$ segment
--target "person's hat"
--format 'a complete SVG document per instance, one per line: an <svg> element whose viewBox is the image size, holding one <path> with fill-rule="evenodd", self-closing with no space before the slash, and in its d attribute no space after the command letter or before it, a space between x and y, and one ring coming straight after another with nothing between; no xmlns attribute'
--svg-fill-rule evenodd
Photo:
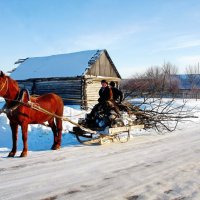
<svg viewBox="0 0 200 200"><path fill-rule="evenodd" d="M105 83L107 84L109 83L105 80L101 80L101 83Z"/></svg>

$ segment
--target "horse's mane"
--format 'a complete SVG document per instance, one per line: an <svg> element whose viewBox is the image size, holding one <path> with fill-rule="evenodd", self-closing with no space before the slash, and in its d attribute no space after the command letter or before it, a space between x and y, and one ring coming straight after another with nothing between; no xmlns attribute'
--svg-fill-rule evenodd
<svg viewBox="0 0 200 200"><path fill-rule="evenodd" d="M5 75L5 76L9 81L13 83L13 87L14 87L19 90L20 90L20 88L17 81L12 79L10 76Z"/></svg>
<svg viewBox="0 0 200 200"><path fill-rule="evenodd" d="M10 77L11 76L6 75L4 76L10 80L19 87L18 82Z"/></svg>

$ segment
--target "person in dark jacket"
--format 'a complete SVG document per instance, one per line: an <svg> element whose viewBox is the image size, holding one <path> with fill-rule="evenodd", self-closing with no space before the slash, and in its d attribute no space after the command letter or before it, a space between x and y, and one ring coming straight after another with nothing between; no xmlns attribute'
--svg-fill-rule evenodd
<svg viewBox="0 0 200 200"><path fill-rule="evenodd" d="M102 86L99 91L99 97L98 101L99 103L94 106L91 112L88 116L92 116L90 117L94 116L95 112L101 107L105 107L107 105L108 101L113 99L113 96L111 88L109 88L108 83L106 80L102 80L101 82L101 86Z"/></svg>
<svg viewBox="0 0 200 200"><path fill-rule="evenodd" d="M101 82L101 86L102 86L99 91L99 97L98 101L99 103L95 105L89 115L88 113L86 119L87 124L91 125L95 127L101 126L98 124L103 121L104 125L106 126L110 124L111 122L109 118L110 115L112 110L115 111L116 115L120 115L118 106L117 105L113 98L113 95L111 87L109 87L108 83L106 80L102 80Z"/></svg>
<svg viewBox="0 0 200 200"><path fill-rule="evenodd" d="M108 83L106 80L102 80L101 83L102 86L100 90L99 91L99 100L98 98L99 103L104 103L109 100L113 98L112 90L109 88Z"/></svg>
<svg viewBox="0 0 200 200"><path fill-rule="evenodd" d="M121 103L123 99L123 94L119 89L115 87L115 82L111 81L110 84L109 84L112 90L113 96L113 100L118 103Z"/></svg>

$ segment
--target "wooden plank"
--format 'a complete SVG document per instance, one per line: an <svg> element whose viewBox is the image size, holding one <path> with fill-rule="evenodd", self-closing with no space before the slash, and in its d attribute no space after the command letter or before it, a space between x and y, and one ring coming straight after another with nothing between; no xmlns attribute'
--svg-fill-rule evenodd
<svg viewBox="0 0 200 200"><path fill-rule="evenodd" d="M113 128L109 128L109 135L111 135L122 132L130 131L136 129L143 129L144 127L144 125L132 125L134 126L129 126L119 127Z"/></svg>

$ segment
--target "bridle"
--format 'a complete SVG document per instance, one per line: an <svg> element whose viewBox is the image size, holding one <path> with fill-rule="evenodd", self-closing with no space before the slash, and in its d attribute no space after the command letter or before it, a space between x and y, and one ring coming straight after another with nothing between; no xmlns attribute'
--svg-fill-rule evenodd
<svg viewBox="0 0 200 200"><path fill-rule="evenodd" d="M8 89L8 80L7 77L3 85L0 90L0 92L3 90L7 83L7 85L6 90L4 95L0 95L3 96L6 94L6 93Z"/></svg>

